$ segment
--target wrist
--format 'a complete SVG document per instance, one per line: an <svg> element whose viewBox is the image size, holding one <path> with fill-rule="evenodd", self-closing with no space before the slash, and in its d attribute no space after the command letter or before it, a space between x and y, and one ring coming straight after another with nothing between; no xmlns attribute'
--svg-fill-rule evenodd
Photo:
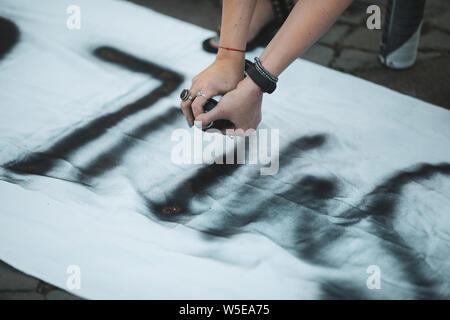
<svg viewBox="0 0 450 320"><path fill-rule="evenodd" d="M245 61L244 56L240 57L241 56L234 54L236 55L217 55L217 56L214 63L218 65L223 69L229 74L234 74L241 78L243 74L243 72L245 65Z"/></svg>
<svg viewBox="0 0 450 320"><path fill-rule="evenodd" d="M227 50L225 49L219 48L216 56L216 60L226 60L239 65L243 64L245 59L245 53L241 52Z"/></svg>
<svg viewBox="0 0 450 320"><path fill-rule="evenodd" d="M261 88L249 77L247 76L241 81L243 86L248 90L253 93L261 94L263 93Z"/></svg>
<svg viewBox="0 0 450 320"><path fill-rule="evenodd" d="M255 64L247 60L245 62L245 68L247 77L256 85L259 87L262 92L265 92L270 94L273 93L277 86L278 78L269 73L261 64L260 60L257 58L255 58Z"/></svg>

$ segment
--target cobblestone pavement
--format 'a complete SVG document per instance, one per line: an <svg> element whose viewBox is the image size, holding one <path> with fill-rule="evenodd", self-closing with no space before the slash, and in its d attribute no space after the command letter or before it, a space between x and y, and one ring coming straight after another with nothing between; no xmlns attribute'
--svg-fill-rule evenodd
<svg viewBox="0 0 450 320"><path fill-rule="evenodd" d="M38 279L21 272L13 268L2 261L0 261L0 300L78 300L80 298L65 291L55 287Z"/></svg>
<svg viewBox="0 0 450 320"><path fill-rule="evenodd" d="M324 35L320 41L309 49L302 57L310 61L363 78L403 93L450 109L450 0L428 0L426 5L425 18L417 63L413 68L401 71L396 71L385 68L378 61L377 57L382 32L377 30L367 30L365 21L367 17L366 8L371 4L378 4L383 9L388 0L362 0L354 2L331 29ZM79 299L78 297L19 271L0 261L0 299ZM136 3L153 9L160 12L214 31L220 20L220 1L204 0L130 0Z"/></svg>

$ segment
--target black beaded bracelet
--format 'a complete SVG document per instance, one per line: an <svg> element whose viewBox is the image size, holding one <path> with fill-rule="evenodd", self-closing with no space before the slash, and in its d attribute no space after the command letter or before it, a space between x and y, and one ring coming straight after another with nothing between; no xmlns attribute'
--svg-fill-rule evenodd
<svg viewBox="0 0 450 320"><path fill-rule="evenodd" d="M263 74L265 76L270 80L275 83L278 82L278 78L274 76L262 66L262 64L259 58L257 57L255 57L255 66L259 72Z"/></svg>
<svg viewBox="0 0 450 320"><path fill-rule="evenodd" d="M276 82L278 80L275 76L276 81L275 81L270 77L273 77L269 72L260 66L259 68L256 64L246 60L245 67L246 65L246 74L260 87L262 91L271 94L276 88Z"/></svg>

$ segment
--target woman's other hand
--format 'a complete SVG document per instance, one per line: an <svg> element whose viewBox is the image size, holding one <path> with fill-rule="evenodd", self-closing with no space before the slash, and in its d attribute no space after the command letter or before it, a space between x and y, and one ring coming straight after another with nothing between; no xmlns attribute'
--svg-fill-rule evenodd
<svg viewBox="0 0 450 320"><path fill-rule="evenodd" d="M242 136L247 134L247 130L252 129L256 129L261 121L262 117L261 107L263 94L260 88L248 77L247 77L239 82L236 88L224 95L215 108L206 113L202 113L195 117L195 121L201 121L203 126L207 126L211 122L220 119L227 119L234 123L234 134Z"/></svg>
<svg viewBox="0 0 450 320"><path fill-rule="evenodd" d="M194 98L193 102L189 100L181 102L181 107L184 114L189 123L193 125L194 119L203 113L203 107L209 98L219 94L225 94L236 88L237 84L242 80L244 68L244 56L238 53L232 52L228 55L219 53L215 61L207 68L192 79L192 83L190 91ZM197 92L200 92L205 95L196 96Z"/></svg>

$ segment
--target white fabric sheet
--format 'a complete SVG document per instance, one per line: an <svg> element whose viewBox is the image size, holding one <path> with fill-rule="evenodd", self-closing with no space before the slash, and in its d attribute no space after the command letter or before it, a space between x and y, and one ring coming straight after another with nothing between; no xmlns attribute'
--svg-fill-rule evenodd
<svg viewBox="0 0 450 320"><path fill-rule="evenodd" d="M180 90L190 85L190 79L213 61L214 56L202 51L201 43L211 32L126 2L77 0L81 10L81 30L66 29L68 0L0 0L0 16L14 22L20 33L19 41L0 62L0 259L21 270L67 290L67 266L78 265L81 271L81 288L71 292L86 298L270 299L371 298L450 298L450 112L371 83L299 59L281 76L276 93L264 96L262 128L280 130L280 171L274 176L260 176L258 165L175 165L169 159L174 144L169 138L174 129L187 127L178 107ZM381 289L367 288L367 267L374 265L381 269ZM248 54L249 59L261 52L257 50ZM168 207L180 212L167 213Z"/></svg>

